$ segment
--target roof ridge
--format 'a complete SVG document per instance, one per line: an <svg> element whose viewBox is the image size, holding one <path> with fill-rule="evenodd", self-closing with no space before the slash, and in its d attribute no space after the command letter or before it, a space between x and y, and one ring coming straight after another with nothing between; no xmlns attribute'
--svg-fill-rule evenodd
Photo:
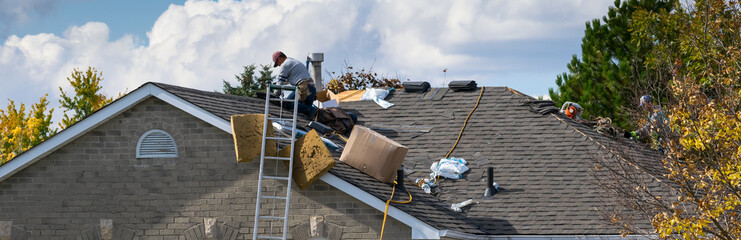
<svg viewBox="0 0 741 240"><path fill-rule="evenodd" d="M245 96L235 95L223 93L215 91L207 91L193 88L185 87L158 82L148 82L144 84L150 83L155 85L167 91L173 93L169 90L180 90L187 91L200 94L204 94L236 99L239 100L260 100L261 98Z"/></svg>

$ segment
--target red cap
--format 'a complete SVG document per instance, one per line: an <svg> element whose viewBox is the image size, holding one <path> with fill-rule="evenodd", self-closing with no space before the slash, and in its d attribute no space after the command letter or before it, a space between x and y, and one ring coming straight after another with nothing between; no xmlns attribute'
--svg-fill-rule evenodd
<svg viewBox="0 0 741 240"><path fill-rule="evenodd" d="M282 55L284 55L281 51L277 51L273 53L272 58L272 59L274 63L274 67L277 67L277 62L278 58Z"/></svg>

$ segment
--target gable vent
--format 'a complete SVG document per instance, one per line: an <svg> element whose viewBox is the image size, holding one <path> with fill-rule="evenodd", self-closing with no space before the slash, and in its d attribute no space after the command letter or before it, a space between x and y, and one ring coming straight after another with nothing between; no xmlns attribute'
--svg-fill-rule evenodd
<svg viewBox="0 0 741 240"><path fill-rule="evenodd" d="M178 157L177 148L174 140L172 136L166 132L159 130L154 129L147 132L142 135L137 144L137 148L136 152L137 158L171 158Z"/></svg>

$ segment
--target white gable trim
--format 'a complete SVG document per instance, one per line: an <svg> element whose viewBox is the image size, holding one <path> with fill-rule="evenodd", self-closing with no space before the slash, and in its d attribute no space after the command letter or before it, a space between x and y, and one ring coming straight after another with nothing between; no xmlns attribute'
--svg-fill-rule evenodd
<svg viewBox="0 0 741 240"><path fill-rule="evenodd" d="M161 90L150 83L128 94L80 121L67 128L48 139L11 160L0 167L0 182L6 179L17 172L32 164L61 147L105 122L109 119L126 110L149 97L151 92L154 88Z"/></svg>
<svg viewBox="0 0 741 240"><path fill-rule="evenodd" d="M155 97L208 123L232 135L231 123L185 100L174 95L151 83L147 83L136 90L128 94L57 134L13 159L0 167L0 182L27 167L65 145L104 123L108 120L127 110L150 97ZM439 231L418 219L390 205L388 215L412 228L412 239L440 239ZM343 180L327 172L320 179L333 186L380 211L385 211L385 202L380 200L366 192Z"/></svg>

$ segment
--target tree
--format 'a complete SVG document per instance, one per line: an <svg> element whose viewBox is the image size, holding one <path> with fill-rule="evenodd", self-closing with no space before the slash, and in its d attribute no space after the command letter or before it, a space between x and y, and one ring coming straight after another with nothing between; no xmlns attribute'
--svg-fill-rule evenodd
<svg viewBox="0 0 741 240"><path fill-rule="evenodd" d="M244 72L235 76L239 85L233 86L228 82L224 80L223 83L223 92L226 94L254 97L260 91L264 91L273 80L271 65L260 65L261 69L259 72L259 77L257 77L255 71L258 67L254 64L244 66Z"/></svg>
<svg viewBox="0 0 741 240"><path fill-rule="evenodd" d="M372 66L367 72L364 68L359 71L353 70L353 67L346 63L345 64L345 71L340 74L337 78L332 78L328 83L326 87L329 90L335 93L350 90L359 90L368 87L384 87L403 88L401 81L397 78L379 77L378 74L372 71Z"/></svg>
<svg viewBox="0 0 741 240"><path fill-rule="evenodd" d="M60 126L63 130L68 127L98 110L114 100L114 99L100 92L103 87L99 85L103 79L102 74L92 67L88 67L85 73L75 68L70 76L67 80L75 91L75 95L70 96L60 87L61 96L60 103L62 108L64 108L64 115ZM69 116L68 112L73 112Z"/></svg>
<svg viewBox="0 0 741 240"><path fill-rule="evenodd" d="M670 70L669 75L660 75L670 82L670 94L666 102L666 110L668 130L659 132L666 154L662 162L664 184L673 188L673 196L663 197L652 196L645 183L637 181L626 181L620 190L626 207L637 211L650 218L655 234L664 239L741 239L741 144L741 13L741 6L738 1L715 0L698 0L686 9L677 4L676 11L666 12L637 11L634 15L636 33L640 36L633 41L652 42L657 44L646 57L646 64L656 71ZM629 217L615 217L614 222L630 228Z"/></svg>
<svg viewBox="0 0 741 240"><path fill-rule="evenodd" d="M0 109L0 165L1 165L30 148L39 144L56 133L56 130L51 128L51 120L53 109L48 109L49 102L46 98L48 95L41 97L38 103L33 104L30 111L26 114L26 106L22 102L18 107L11 99L5 109Z"/></svg>
<svg viewBox="0 0 741 240"><path fill-rule="evenodd" d="M596 19L586 23L585 35L582 39L582 56L580 60L575 54L567 67L569 72L556 77L557 90L549 89L549 94L552 100L560 105L567 101L578 102L584 109L583 116L587 118L592 117L610 117L617 126L624 128L634 128L635 124L630 120L634 114L630 103L636 104L638 97L649 92L635 92L635 89L652 89L652 93L657 96L664 96L666 91L666 82L656 81L650 70L643 64L645 55L652 49L653 42L632 41L637 37L631 30L631 17L636 10L643 9L650 12L672 11L674 5L672 0L632 0L624 1L616 0L613 7L609 7L608 14L601 19Z"/></svg>

